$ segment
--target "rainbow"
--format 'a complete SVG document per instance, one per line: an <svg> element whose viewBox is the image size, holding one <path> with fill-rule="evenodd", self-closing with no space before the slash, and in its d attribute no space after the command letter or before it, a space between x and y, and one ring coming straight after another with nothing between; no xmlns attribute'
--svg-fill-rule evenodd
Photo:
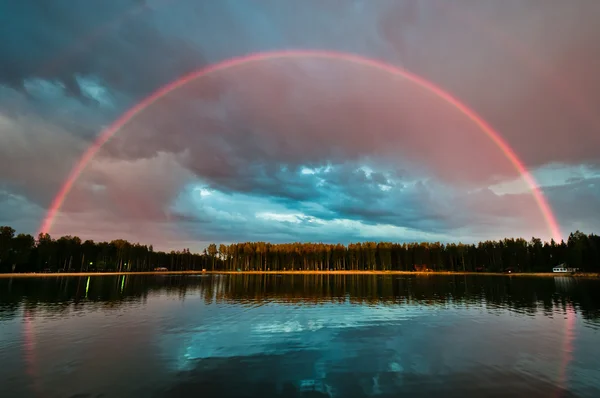
<svg viewBox="0 0 600 398"><path fill-rule="evenodd" d="M560 242L562 237L558 223L543 193L539 188L534 178L505 140L486 122L474 111L447 92L433 83L408 71L381 61L349 53L319 50L284 50L278 51L255 53L229 59L200 69L190 73L160 88L124 113L99 135L95 142L87 149L70 172L66 180L54 198L44 219L39 229L38 233L49 233L55 218L69 193L77 180L88 164L102 147L106 143L136 116L167 94L197 79L241 66L270 60L299 58L339 60L370 67L388 74L405 78L447 102L478 126L504 154L528 185L554 240Z"/></svg>

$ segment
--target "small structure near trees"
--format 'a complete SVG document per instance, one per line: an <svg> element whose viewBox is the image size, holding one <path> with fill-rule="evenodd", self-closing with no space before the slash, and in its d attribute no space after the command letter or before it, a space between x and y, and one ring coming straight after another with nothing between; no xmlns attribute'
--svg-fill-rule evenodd
<svg viewBox="0 0 600 398"><path fill-rule="evenodd" d="M413 266L415 271L420 272L432 272L432 270L428 268L426 264L414 264Z"/></svg>

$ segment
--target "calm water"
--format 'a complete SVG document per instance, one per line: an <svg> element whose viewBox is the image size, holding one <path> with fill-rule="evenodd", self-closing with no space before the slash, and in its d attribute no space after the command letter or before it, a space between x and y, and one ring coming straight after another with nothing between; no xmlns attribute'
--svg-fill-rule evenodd
<svg viewBox="0 0 600 398"><path fill-rule="evenodd" d="M0 397L297 397L430 397L600 397L600 281L565 277L547 278L494 276L263 276L234 275L228 276L144 276L0 279Z"/></svg>

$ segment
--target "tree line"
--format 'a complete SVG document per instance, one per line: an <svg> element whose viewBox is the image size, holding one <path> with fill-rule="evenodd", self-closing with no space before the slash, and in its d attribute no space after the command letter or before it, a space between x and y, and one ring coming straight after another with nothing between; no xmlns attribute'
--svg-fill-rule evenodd
<svg viewBox="0 0 600 398"><path fill-rule="evenodd" d="M429 242L413 243L372 242L352 243L348 245L316 243L291 243L275 244L263 242L250 242L229 244L211 244L201 253L193 253L188 249L166 252L154 251L153 247L120 239L107 242L82 241L78 236L64 236L54 240L48 233L40 233L36 239L30 234L17 234L10 226L0 226L0 272L52 272L61 271L78 272L101 271L149 271L162 267L172 271L195 270L232 271L351 270L359 271L376 270L412 271L417 270L446 271L476 271L499 272L511 269L517 272L549 272L553 266L563 263L586 272L600 272L600 236L577 231L570 234L568 240L558 243L553 240L546 243L535 237L528 241L521 238L482 242L475 244Z"/></svg>

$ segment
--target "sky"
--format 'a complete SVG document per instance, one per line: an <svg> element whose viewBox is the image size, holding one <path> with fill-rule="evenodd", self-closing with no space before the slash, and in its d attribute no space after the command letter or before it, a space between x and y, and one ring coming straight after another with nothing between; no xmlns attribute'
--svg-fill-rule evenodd
<svg viewBox="0 0 600 398"><path fill-rule="evenodd" d="M88 2L22 0L0 3L0 34L10 39L0 41L0 225L10 225L19 231L36 235L52 201L81 156L110 124L154 91L184 75L229 59L259 52L300 49L343 52L379 60L426 79L469 107L498 132L536 179L559 224L565 240L571 231L600 232L600 48L598 44L600 3L591 1L458 0L450 2L409 0L111 0ZM74 184L49 231L52 236L77 235L83 239L106 240L122 238L164 249L201 249L211 242L265 241L276 242L313 241L346 243L366 240L468 242L509 237L553 237L529 187L505 155L479 127L449 103L406 78L340 59L303 57L272 60L237 66L194 80L158 99L128 122L96 154Z"/></svg>

